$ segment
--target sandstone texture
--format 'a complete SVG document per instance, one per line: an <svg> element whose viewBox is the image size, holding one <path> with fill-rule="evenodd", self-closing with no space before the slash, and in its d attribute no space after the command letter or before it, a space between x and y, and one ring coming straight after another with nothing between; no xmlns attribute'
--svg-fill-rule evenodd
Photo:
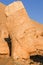
<svg viewBox="0 0 43 65"><path fill-rule="evenodd" d="M1 57L0 55L0 65L14 65L14 60L12 58L4 56L5 57Z"/></svg>
<svg viewBox="0 0 43 65"><path fill-rule="evenodd" d="M1 3L0 4L0 65L38 65L43 65L43 63L42 64L40 64L41 62L41 61L34 62L36 61L34 59L33 61L31 60L35 58L33 57L39 55L38 57L38 61L39 60L39 56L42 56L41 59L42 61L43 62L43 58L42 60L43 56L43 24L39 24L39 23L31 19L28 15L24 7L24 6L21 1L16 1L18 2L14 2L7 6L6 6ZM9 40L9 35L11 39L10 41L11 43L11 47L9 51L9 43L7 42L9 42L8 38ZM11 58L9 55L11 51ZM7 40L7 41L5 40L6 38Z"/></svg>
<svg viewBox="0 0 43 65"><path fill-rule="evenodd" d="M0 3L0 55L4 55L9 56L9 48L7 42L6 43L5 38L8 38L8 32L5 22L6 24L7 19L6 21L6 17L4 11L6 6L4 6L4 5Z"/></svg>
<svg viewBox="0 0 43 65"><path fill-rule="evenodd" d="M25 59L30 57L30 55L35 55L40 54L38 55L43 55L43 29L42 25L34 21L29 18L25 9L23 5L20 1L16 2L15 2L9 5L5 8L5 12L7 17L7 26L11 37L12 45L12 55L14 59L22 58L26 58Z"/></svg>

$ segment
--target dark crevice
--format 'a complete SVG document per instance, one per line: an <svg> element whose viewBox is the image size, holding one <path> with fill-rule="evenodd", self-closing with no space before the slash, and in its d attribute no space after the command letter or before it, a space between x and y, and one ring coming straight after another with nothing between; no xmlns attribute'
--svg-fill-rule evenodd
<svg viewBox="0 0 43 65"><path fill-rule="evenodd" d="M11 51L12 45L11 44L11 40L10 35L8 38L4 38L4 39L8 44L10 52L10 57L11 55Z"/></svg>
<svg viewBox="0 0 43 65"><path fill-rule="evenodd" d="M38 62L43 63L43 56L39 55L32 55L34 56L30 56L30 59L34 61L34 62Z"/></svg>

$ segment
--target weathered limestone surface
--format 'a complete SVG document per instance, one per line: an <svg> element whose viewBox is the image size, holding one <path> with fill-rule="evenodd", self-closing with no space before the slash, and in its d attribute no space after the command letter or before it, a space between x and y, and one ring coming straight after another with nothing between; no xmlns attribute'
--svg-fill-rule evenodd
<svg viewBox="0 0 43 65"><path fill-rule="evenodd" d="M7 20L6 19L5 12L5 8L6 6L4 4L0 3L0 23L4 23L4 25Z"/></svg>
<svg viewBox="0 0 43 65"><path fill-rule="evenodd" d="M6 6L4 6L1 2L0 5L0 55L4 55L9 56L9 48L7 42L6 43L5 38L8 38L8 31L6 26L6 22L7 20L5 14L5 12L4 11Z"/></svg>
<svg viewBox="0 0 43 65"><path fill-rule="evenodd" d="M9 57L9 48L6 41L5 42L4 38L8 38L9 33L11 38L12 44L12 54L11 54L14 59L23 58L21 59L26 59L30 57L30 55L38 55L36 54L41 55L43 55L43 25L40 24L34 21L29 18L23 5L20 1L16 1L18 2L15 2L7 6L5 6L0 3L0 55L8 55Z"/></svg>
<svg viewBox="0 0 43 65"><path fill-rule="evenodd" d="M7 29L4 24L0 24L0 54L4 55L4 54L9 56L9 48L7 42L6 43L5 38L8 38L8 34L7 31L8 33Z"/></svg>
<svg viewBox="0 0 43 65"><path fill-rule="evenodd" d="M6 7L5 11L7 18L7 25L10 35L10 36L12 40L12 57L15 59L22 58L26 59L29 58L30 55L34 55L35 53L35 55L40 54L38 55L43 55L43 26L40 24L34 21L29 18L23 5L20 1L16 2L15 2L11 4Z"/></svg>

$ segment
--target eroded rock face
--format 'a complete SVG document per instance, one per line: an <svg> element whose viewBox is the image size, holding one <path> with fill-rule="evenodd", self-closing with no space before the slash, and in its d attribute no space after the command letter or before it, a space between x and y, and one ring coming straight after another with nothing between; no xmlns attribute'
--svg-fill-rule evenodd
<svg viewBox="0 0 43 65"><path fill-rule="evenodd" d="M5 38L8 38L8 33L7 29L4 24L0 24L0 54L3 55L8 55L9 57L9 52L10 54L9 49L7 42L6 43Z"/></svg>
<svg viewBox="0 0 43 65"><path fill-rule="evenodd" d="M6 21L7 21L4 11L6 6L4 6L4 5L0 3L0 55L4 55L9 56L9 52L10 54L9 49L7 42L6 43L5 38L8 38L9 33L8 32L6 25Z"/></svg>
<svg viewBox="0 0 43 65"><path fill-rule="evenodd" d="M7 25L12 41L12 55L14 59L22 58L26 59L30 57L30 55L35 55L40 54L38 55L43 55L43 27L41 26L42 25L34 21L29 18L23 5L20 1L16 1L18 2L15 2L11 4L6 7L5 11L7 18Z"/></svg>

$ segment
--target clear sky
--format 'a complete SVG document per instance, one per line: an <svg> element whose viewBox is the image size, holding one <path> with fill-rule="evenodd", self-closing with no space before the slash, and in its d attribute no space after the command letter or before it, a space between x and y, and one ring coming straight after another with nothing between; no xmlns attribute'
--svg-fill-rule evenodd
<svg viewBox="0 0 43 65"><path fill-rule="evenodd" d="M21 0L23 3L26 9L28 14L30 17L31 18L36 21L43 24L43 0ZM7 5L13 2L14 1L18 1L16 0L0 0L0 2L1 2Z"/></svg>

